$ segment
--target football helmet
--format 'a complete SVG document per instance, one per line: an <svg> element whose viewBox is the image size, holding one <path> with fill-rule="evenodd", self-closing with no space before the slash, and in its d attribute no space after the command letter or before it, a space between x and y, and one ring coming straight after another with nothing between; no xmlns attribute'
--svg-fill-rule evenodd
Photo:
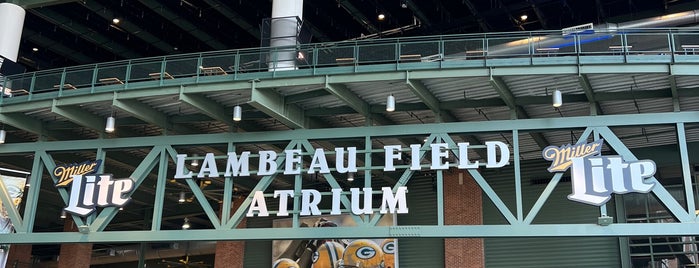
<svg viewBox="0 0 699 268"><path fill-rule="evenodd" d="M300 268L296 261L286 258L281 258L274 262L272 268Z"/></svg>
<svg viewBox="0 0 699 268"><path fill-rule="evenodd" d="M396 244L394 239L386 239L381 243L381 248L383 252L383 256L384 266L386 268L394 268L395 266L395 253L396 247L395 249Z"/></svg>
<svg viewBox="0 0 699 268"><path fill-rule="evenodd" d="M312 259L312 268L335 268L337 264L341 259L345 250L343 245L340 243L332 241L326 241L318 247L318 248L314 253Z"/></svg>
<svg viewBox="0 0 699 268"><path fill-rule="evenodd" d="M345 249L342 260L340 263L339 268L383 268L383 252L377 243L371 240L365 239L359 239L351 242Z"/></svg>

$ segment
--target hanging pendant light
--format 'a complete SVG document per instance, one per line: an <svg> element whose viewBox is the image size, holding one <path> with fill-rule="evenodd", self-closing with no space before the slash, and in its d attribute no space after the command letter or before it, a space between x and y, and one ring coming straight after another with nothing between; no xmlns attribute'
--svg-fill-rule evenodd
<svg viewBox="0 0 699 268"><path fill-rule="evenodd" d="M242 107L240 105L236 105L234 108L233 115L233 120L237 122L242 120Z"/></svg>
<svg viewBox="0 0 699 268"><path fill-rule="evenodd" d="M191 227L189 221L189 220L186 216L184 219L184 224L183 222L182 229L184 230L189 229Z"/></svg>
<svg viewBox="0 0 699 268"><path fill-rule="evenodd" d="M105 132L109 133L113 133L115 130L115 119L113 116L109 116L107 119L106 123Z"/></svg>
<svg viewBox="0 0 699 268"><path fill-rule="evenodd" d="M6 139L6 131L4 129L0 129L0 144L4 144Z"/></svg>
<svg viewBox="0 0 699 268"><path fill-rule="evenodd" d="M178 202L181 204L185 202L186 200L185 192L183 191L182 190L179 194L179 197Z"/></svg>
<svg viewBox="0 0 699 268"><path fill-rule="evenodd" d="M553 99L552 103L553 107L557 107L555 108L562 106L563 103L562 98L562 94L560 90L556 89L553 93Z"/></svg>
<svg viewBox="0 0 699 268"><path fill-rule="evenodd" d="M352 172L348 173L347 177L347 181L350 182L354 181L354 174L355 173Z"/></svg>
<svg viewBox="0 0 699 268"><path fill-rule="evenodd" d="M395 111L395 98L392 94L387 97L386 110L386 111L391 112Z"/></svg>

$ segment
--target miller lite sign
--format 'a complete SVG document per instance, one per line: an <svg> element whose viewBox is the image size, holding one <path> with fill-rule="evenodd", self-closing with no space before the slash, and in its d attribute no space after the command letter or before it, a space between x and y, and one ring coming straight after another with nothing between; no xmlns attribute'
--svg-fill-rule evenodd
<svg viewBox="0 0 699 268"><path fill-rule="evenodd" d="M89 215L96 211L96 207L123 207L130 199L130 193L134 187L134 182L130 178L118 179L114 179L111 174L95 174L99 168L102 160L88 161L82 163L57 166L52 173L59 179L55 185L58 188L70 186L70 194L67 207L63 210L72 214L84 217Z"/></svg>
<svg viewBox="0 0 699 268"><path fill-rule="evenodd" d="M652 160L626 161L619 156L602 156L601 151L604 140L600 139L591 143L579 143L574 145L554 146L548 146L541 152L544 159L553 162L547 171L552 172L565 172L569 167L571 171L572 194L568 195L569 200L600 206L606 203L611 197L611 193L623 194L632 192L647 193L651 191L656 184L652 182L648 182L644 179L654 176L656 170L656 165Z"/></svg>

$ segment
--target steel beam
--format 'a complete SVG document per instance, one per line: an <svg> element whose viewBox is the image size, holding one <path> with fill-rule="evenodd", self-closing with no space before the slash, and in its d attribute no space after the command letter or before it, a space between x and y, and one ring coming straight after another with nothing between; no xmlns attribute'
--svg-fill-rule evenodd
<svg viewBox="0 0 699 268"><path fill-rule="evenodd" d="M216 38L207 33L200 28L193 24L187 19L179 16L168 7L155 0L139 0L142 4L161 16L178 27L185 32L198 39L212 48L216 50L221 50L229 48L229 47L221 42Z"/></svg>
<svg viewBox="0 0 699 268"><path fill-rule="evenodd" d="M332 94L344 102L358 113L366 117L370 116L369 104L360 98L350 90L346 86L342 84L333 84L326 82L325 85L325 89Z"/></svg>
<svg viewBox="0 0 699 268"><path fill-rule="evenodd" d="M295 105L286 103L283 96L270 90L264 89L258 89L255 87L253 82L251 98L249 104L257 109L262 111L266 114L280 121L284 124L293 129L300 129L308 127L309 123L305 117L302 109Z"/></svg>
<svg viewBox="0 0 699 268"><path fill-rule="evenodd" d="M219 121L224 123L228 125L232 125L233 121L231 115L226 112L224 107L218 103L204 96L196 94L186 94L182 93L178 96L180 100L188 104L205 114L211 118Z"/></svg>
<svg viewBox="0 0 699 268"><path fill-rule="evenodd" d="M590 115L602 115L603 111L599 103L596 98L594 91L587 75L585 74L580 74L578 77L579 82L584 92L587 99L590 104Z"/></svg>
<svg viewBox="0 0 699 268"><path fill-rule="evenodd" d="M61 116L81 126L95 130L99 132L104 131L104 126L105 122L104 118L99 117L77 107L71 106L58 106L55 101L51 109L51 112Z"/></svg>

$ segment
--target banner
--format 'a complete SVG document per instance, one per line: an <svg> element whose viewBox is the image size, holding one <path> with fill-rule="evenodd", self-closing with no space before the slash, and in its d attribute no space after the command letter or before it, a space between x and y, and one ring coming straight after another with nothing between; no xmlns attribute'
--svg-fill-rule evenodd
<svg viewBox="0 0 699 268"><path fill-rule="evenodd" d="M4 184L12 201L14 206L17 207L22 200L23 195L26 181L26 178L22 177L15 177L3 175L0 175L0 179ZM4 204L3 205L0 200L0 235L2 234L11 233L13 230L13 226L11 222ZM9 249L9 245L0 245L0 267L5 267L8 255Z"/></svg>

